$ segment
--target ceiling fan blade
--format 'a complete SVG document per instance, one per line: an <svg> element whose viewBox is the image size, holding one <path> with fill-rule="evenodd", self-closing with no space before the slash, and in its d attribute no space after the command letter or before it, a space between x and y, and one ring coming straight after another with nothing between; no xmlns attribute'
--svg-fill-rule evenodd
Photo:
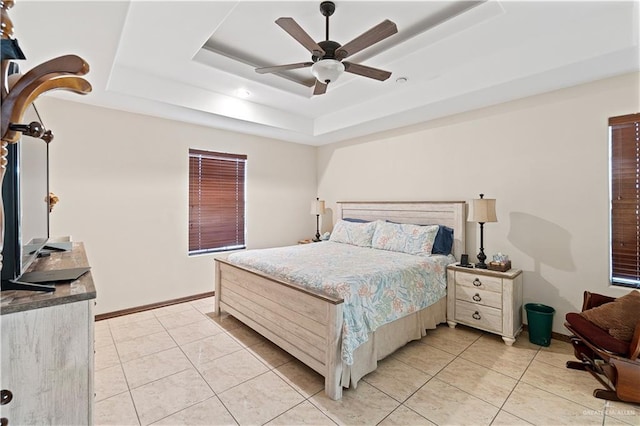
<svg viewBox="0 0 640 426"><path fill-rule="evenodd" d="M312 66L314 62L303 62L299 63L296 63L283 65L266 67L256 68L255 71L260 74L279 72L288 70L304 68Z"/></svg>
<svg viewBox="0 0 640 426"><path fill-rule="evenodd" d="M300 83L308 87L314 87L317 80L315 77L310 77L312 78L303 79L305 80L300 81Z"/></svg>
<svg viewBox="0 0 640 426"><path fill-rule="evenodd" d="M325 94L327 89L328 84L316 80L316 83L315 83L313 95L318 95Z"/></svg>
<svg viewBox="0 0 640 426"><path fill-rule="evenodd" d="M314 55L321 57L325 55L325 51L301 28L293 18L287 17L281 17L274 22L283 29L297 41L301 44Z"/></svg>
<svg viewBox="0 0 640 426"><path fill-rule="evenodd" d="M374 79L382 81L387 80L391 76L391 72L375 68L353 63L349 62L343 61L345 67L345 71L351 73Z"/></svg>
<svg viewBox="0 0 640 426"><path fill-rule="evenodd" d="M341 60L346 58L394 34L398 31L395 23L389 20L385 20L344 45L335 51L336 59Z"/></svg>

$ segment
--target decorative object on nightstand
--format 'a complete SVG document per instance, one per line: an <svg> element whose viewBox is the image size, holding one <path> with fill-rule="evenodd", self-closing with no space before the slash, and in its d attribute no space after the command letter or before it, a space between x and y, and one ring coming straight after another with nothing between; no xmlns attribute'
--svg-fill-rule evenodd
<svg viewBox="0 0 640 426"><path fill-rule="evenodd" d="M312 202L311 207L311 214L316 215L317 224L317 228L315 237L314 237L313 241L316 242L320 241L321 236L319 230L319 216L325 213L325 201L318 198L316 200Z"/></svg>
<svg viewBox="0 0 640 426"><path fill-rule="evenodd" d="M476 222L480 224L480 250L477 256L479 261L474 267L487 270L487 266L485 262L487 256L484 254L483 231L483 227L485 223L492 222L497 222L497 219L495 209L495 199L484 199L484 194L480 194L480 199L476 199L472 200L472 211L469 216L468 221L472 222Z"/></svg>
<svg viewBox="0 0 640 426"><path fill-rule="evenodd" d="M447 321L450 327L454 327L459 323L500 335L506 344L511 346L522 329L522 295L523 277L521 269L511 269L507 272L501 272L476 268L472 269L450 264L447 268Z"/></svg>
<svg viewBox="0 0 640 426"><path fill-rule="evenodd" d="M505 272L511 269L511 262L509 259L508 255L502 254L503 253L493 254L493 260L488 263L488 269L501 272Z"/></svg>

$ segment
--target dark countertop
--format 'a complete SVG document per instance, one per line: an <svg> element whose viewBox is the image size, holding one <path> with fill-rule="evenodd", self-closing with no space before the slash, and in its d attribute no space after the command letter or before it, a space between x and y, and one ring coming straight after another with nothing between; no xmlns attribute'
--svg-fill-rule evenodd
<svg viewBox="0 0 640 426"><path fill-rule="evenodd" d="M46 307L82 301L96 298L96 291L90 270L72 283L57 284L54 292L25 291L21 290L7 290L0 292L0 315L3 315ZM48 257L39 258L30 266L29 271L55 270L90 266L82 243L73 243L73 249L68 252L53 253Z"/></svg>

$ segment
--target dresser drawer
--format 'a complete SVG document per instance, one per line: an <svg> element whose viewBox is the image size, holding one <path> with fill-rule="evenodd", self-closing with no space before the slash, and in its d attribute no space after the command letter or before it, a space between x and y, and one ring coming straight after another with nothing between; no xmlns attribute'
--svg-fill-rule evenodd
<svg viewBox="0 0 640 426"><path fill-rule="evenodd" d="M468 287L496 292L502 292L502 279L498 277L486 276L477 274L469 273L455 273L455 280L457 285Z"/></svg>
<svg viewBox="0 0 640 426"><path fill-rule="evenodd" d="M499 333L502 333L502 311L498 309L471 303L460 300L456 300L455 316L455 320L472 326Z"/></svg>
<svg viewBox="0 0 640 426"><path fill-rule="evenodd" d="M502 293L498 292L483 290L479 288L460 285L456 285L455 295L457 300L462 300L471 303L478 304L495 308L502 309Z"/></svg>

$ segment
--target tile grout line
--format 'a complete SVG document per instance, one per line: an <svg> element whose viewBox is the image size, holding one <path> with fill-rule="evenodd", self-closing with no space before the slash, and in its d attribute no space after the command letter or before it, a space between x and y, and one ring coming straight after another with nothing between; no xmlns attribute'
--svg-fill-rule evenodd
<svg viewBox="0 0 640 426"><path fill-rule="evenodd" d="M540 347L536 350L536 354L532 357L523 371L520 375L515 385L511 390L501 405L498 411L492 420L490 424L491 426L502 411L528 423L531 423L524 419L523 419L517 415L508 411L504 409L504 407L516 388L521 382L522 378L533 362L535 358L540 351Z"/></svg>
<svg viewBox="0 0 640 426"><path fill-rule="evenodd" d="M216 397L224 407L237 424L237 420L224 404L218 397L216 393L187 355L182 348L171 334L165 325L158 318L155 314L153 309L149 311L153 313L154 317L160 324L166 333L172 340L176 344L175 348L178 348L196 372L203 380L212 392L212 396L203 400L190 405L154 421L156 422L176 414L188 408L192 407L209 399ZM138 411L138 409L133 398L133 393L125 372L124 369L123 364L116 346L116 349L123 375L127 384L128 392L138 419L138 423L142 425ZM188 370L187 368L156 379L139 386L138 387L144 386L170 377ZM134 361L142 358L160 353L174 348L169 348L153 352L131 360L127 361L128 362ZM178 314L184 311L179 311L163 316ZM206 315L196 309L201 314L206 318L208 318ZM159 332L151 334L159 334ZM145 336L137 336L141 338ZM128 340L136 340L134 338Z"/></svg>
<svg viewBox="0 0 640 426"><path fill-rule="evenodd" d="M135 413L138 425L142 425L139 412L134 400L133 397L128 379L127 379L118 347L112 333L111 328L111 323L107 321L107 325L114 345L114 348L118 357L118 362L127 387L127 392Z"/></svg>
<svg viewBox="0 0 640 426"><path fill-rule="evenodd" d="M492 425L496 420L501 412L527 422L529 421L504 409L507 403L513 395L517 387L521 384L528 385L547 393L554 398L589 409L591 409L582 403L573 400L555 392L549 391L544 388L540 387L540 383L531 383L523 381L523 379L536 360L546 365L550 365L559 368L556 364L552 363L553 358L537 359L538 355L543 353L543 347L538 347L535 351L535 353L527 363L526 366L517 378L508 375L489 367L485 367L471 359L463 357L464 352L466 351L479 341L479 340L488 333L483 332L478 336L461 351L457 354L454 354L430 343L424 340L428 335L417 341L419 345L424 345L447 353L454 358L445 364L432 375L421 370L417 369L419 371L430 376L426 382L413 392L401 401L393 397L389 393L370 383L363 377L362 380L374 389L397 403L395 407L385 414L383 418L378 423L383 422L391 417L402 406L414 414L431 422L430 420L406 405L404 404L428 384L435 377L448 367L455 361L459 360L472 363L483 367L496 373L515 380L515 385L508 393L503 402L498 406L475 396L468 392L453 385L449 385L468 395L499 409L490 422ZM200 313L203 318L208 320L219 326L226 335L241 346L235 353L241 350L245 350L255 359L263 365L267 367L266 371L224 390L223 393L256 378L271 372L284 382L298 394L302 396L302 400L291 407L264 422L265 423L272 421L307 402L308 402L332 423L336 423L327 413L314 403L313 398L323 392L323 389L307 396L297 389L287 380L277 372L279 368L289 363L294 362L294 358L275 366L276 362L268 363L266 359L263 360L258 354L253 352L251 348L262 343L259 342L246 346L228 330L222 327L212 318L191 304L191 308ZM215 396L219 402L236 424L240 424L238 420L223 402L204 377L201 372L178 343L165 324L156 317L154 311L153 316L160 324L162 328L170 337L173 342L179 349L186 358L189 364L197 373L200 378L204 380L213 395L205 400L197 402L181 409L162 418L154 421L160 421L210 399ZM101 402L123 394L127 392L137 418L138 424L142 424L140 418L137 407L133 398L130 382L126 375L124 368L125 362L122 361L120 352L114 338L112 329L113 325L108 321L106 326L118 359L118 365L125 380L127 386L127 390L96 402ZM160 353L169 349L162 349L126 362L131 362L135 360ZM184 372L186 368L178 372L175 372L167 376L153 380L150 383ZM609 415L605 410L603 414L603 423L610 419L617 419ZM412 365L402 360L395 358L400 363L412 368L417 368ZM201 338L188 343L188 344L217 335L217 334ZM552 355L564 355L564 353L553 351ZM178 311L164 316L179 314L185 311ZM142 318L136 322L151 320ZM143 335L129 340L147 336ZM192 323L188 323L180 326L185 326ZM627 423L626 421L618 420L623 423ZM126 326L125 322L121 323Z"/></svg>
<svg viewBox="0 0 640 426"><path fill-rule="evenodd" d="M178 413L212 398L216 398L238 426L240 424L238 420L220 398L217 392L213 389L209 383L186 353L184 351L181 345L176 342L167 329L167 332L174 341L187 360L191 364L193 368L206 384L208 388L213 392L213 396L202 401L193 404L167 416L165 418ZM205 318L213 322L213 320L203 313L196 309ZM213 336L208 336L198 340L203 340L207 338ZM242 349L232 352L231 353L239 352ZM223 332L228 334L226 330L223 330ZM193 343L193 342L188 342L188 344ZM226 354L225 356L230 354Z"/></svg>

